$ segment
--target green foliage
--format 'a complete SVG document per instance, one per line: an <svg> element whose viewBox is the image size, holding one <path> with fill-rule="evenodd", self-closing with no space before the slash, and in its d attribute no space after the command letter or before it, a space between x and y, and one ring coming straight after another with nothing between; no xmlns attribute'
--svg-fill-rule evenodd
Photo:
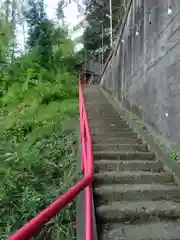
<svg viewBox="0 0 180 240"><path fill-rule="evenodd" d="M29 28L29 33L28 44L31 48L36 46L37 43L41 34L41 27L40 27L43 21L46 21L47 17L44 8L44 1L42 0L29 0L28 3L28 11L26 10L24 14L25 14L26 20L28 24Z"/></svg>
<svg viewBox="0 0 180 240"><path fill-rule="evenodd" d="M65 18L64 14L63 9L65 6L65 1L64 0L60 0L58 3L58 6L56 12L57 18L60 20L64 20L64 16Z"/></svg>
<svg viewBox="0 0 180 240"><path fill-rule="evenodd" d="M37 81L35 85L22 84L18 83L10 86L7 92L1 99L2 106L1 110L3 114L0 120L1 134L1 146L0 153L1 165L0 169L1 181L0 193L1 203L1 212L3 216L0 221L2 239L6 239L7 235L19 227L39 211L49 204L70 187L73 182L72 176L75 172L76 140L76 123L70 124L69 128L63 129L65 121L69 121L77 115L77 85L74 80L75 76L66 72L57 76L54 83L48 81L44 82ZM42 231L40 235L40 239L50 239L50 234L53 240L52 232L58 235L57 239L73 234L69 232L69 225L72 232L73 227L71 224L74 217L74 205L70 205L69 208L64 211L46 227Z"/></svg>
<svg viewBox="0 0 180 240"><path fill-rule="evenodd" d="M73 177L75 170L75 164L76 148L74 144L76 141L75 131L71 129L64 131L60 128L56 128L57 132L52 133L48 135L41 135L41 138L35 144L30 146L28 142L18 143L12 140L6 141L1 148L1 162L3 162L0 169L1 179L0 195L1 215L0 225L1 239L7 239L7 235L18 228L28 220L34 216L37 212L45 207L57 198L61 194L65 192L70 187L73 182ZM42 231L52 231L52 227L54 225L53 232L64 236L69 236L68 225L72 227L71 222L74 217L74 205L69 205L71 206L56 217L48 228L44 227ZM51 236L51 237L44 233L43 236L47 239L56 239ZM46 239L41 236L40 234L40 239ZM58 225L58 230L54 227Z"/></svg>
<svg viewBox="0 0 180 240"><path fill-rule="evenodd" d="M101 50L102 42L102 23L103 25L103 39L104 49L103 49L105 57L107 57L110 50L110 21L107 15L109 15L109 1L102 0L98 1L90 0L85 0L84 2L87 14L86 15L86 21L88 22L88 26L85 31L83 37L83 43L88 53L93 54L93 56L97 56L98 50ZM124 2L120 0L112 0L112 15L113 35L113 39L116 39L115 38L120 26L124 12Z"/></svg>
<svg viewBox="0 0 180 240"><path fill-rule="evenodd" d="M170 150L169 149L169 153L170 157L174 159L175 161L180 162L180 155L177 153Z"/></svg>
<svg viewBox="0 0 180 240"><path fill-rule="evenodd" d="M0 63L2 67L2 63L5 63L5 59L8 54L8 47L12 37L12 29L10 25L6 22L5 21L4 19L0 17Z"/></svg>
<svg viewBox="0 0 180 240"><path fill-rule="evenodd" d="M11 40L11 35L7 32L6 40L0 37L0 60L4 62L0 70L1 83L0 88L0 139L1 143L0 150L0 212L1 216L0 223L0 240L7 239L8 235L17 229L43 209L63 193L74 183L75 176L75 162L77 154L77 132L76 134L78 103L78 93L76 68L78 60L73 51L73 42L68 38L66 30L55 26L46 16L43 0L33 1L29 0L29 11L25 14L29 28L28 49L27 53L19 57L15 57L13 62L9 61L7 52L10 50L9 40ZM74 229L73 222L75 218L75 206L72 202L68 207L55 217L53 220L43 227L36 239L70 239L74 238ZM2 24L0 19L0 31L5 31Z"/></svg>

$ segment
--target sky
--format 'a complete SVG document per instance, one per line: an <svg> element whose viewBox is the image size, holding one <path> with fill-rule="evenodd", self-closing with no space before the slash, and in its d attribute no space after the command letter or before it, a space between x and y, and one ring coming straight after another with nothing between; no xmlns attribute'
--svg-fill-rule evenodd
<svg viewBox="0 0 180 240"><path fill-rule="evenodd" d="M64 10L65 17L67 22L71 25L74 25L78 23L78 16L77 18L78 14L77 5L73 0L72 3L67 6ZM59 0L45 0L45 4L47 5L47 13L50 18L54 18L54 17L56 13L57 3L58 5ZM65 0L67 1L69 0Z"/></svg>
<svg viewBox="0 0 180 240"><path fill-rule="evenodd" d="M83 19L83 18L78 11L76 2L72 0L71 0L71 4L67 4L69 5L65 8L64 9L65 20L69 27L71 29ZM59 0L45 0L45 3L47 7L47 11L48 17L53 19L56 13L57 3L58 5ZM79 30L74 33L72 37L73 38L77 36L82 34L82 30ZM81 1L79 1L79 2L82 6ZM65 0L68 1L69 3L69 0Z"/></svg>
<svg viewBox="0 0 180 240"><path fill-rule="evenodd" d="M71 29L81 21L83 20L84 16L80 14L77 7L77 3L75 1L71 0L72 3L67 6L64 10L65 20L67 23L70 29ZM56 9L58 1L59 0L53 0L53 2L52 4L52 0L46 0L49 7L47 9L47 13L50 18L54 16ZM73 34L71 36L72 39L74 39L77 37L82 35L84 31L84 29L83 28L73 32ZM80 50L83 46L82 44L77 44L75 48L75 52L76 51ZM79 1L79 2L82 7L82 0ZM68 1L70 0L65 0Z"/></svg>
<svg viewBox="0 0 180 240"><path fill-rule="evenodd" d="M77 3L76 5L75 1L71 0L72 2L71 4L67 4L69 5L65 8L64 9L65 20L69 28L70 29L71 29L83 19L83 17L81 16L79 17L80 14L79 13L77 7ZM56 16L56 11L59 0L44 0L45 4L47 7L46 11L48 16L50 19L54 19ZM22 29L19 29L18 32L17 36L19 45L20 45L20 48L23 48L24 43L23 38L23 34ZM83 34L83 29L80 29L72 34L71 38L73 39ZM76 46L76 50L77 50L81 49L82 45L82 44ZM81 0L79 1L81 5ZM69 0L65 0L68 1L69 3Z"/></svg>

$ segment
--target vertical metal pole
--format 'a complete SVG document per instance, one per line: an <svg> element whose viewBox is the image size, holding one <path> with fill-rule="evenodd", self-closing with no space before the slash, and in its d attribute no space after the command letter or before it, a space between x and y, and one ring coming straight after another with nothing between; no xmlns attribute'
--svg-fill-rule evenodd
<svg viewBox="0 0 180 240"><path fill-rule="evenodd" d="M102 22L102 61L101 65L102 63L101 70L101 75L103 71L104 57L104 26Z"/></svg>
<svg viewBox="0 0 180 240"><path fill-rule="evenodd" d="M101 67L100 69L101 63L101 52L99 52L99 66L98 73L101 74Z"/></svg>
<svg viewBox="0 0 180 240"><path fill-rule="evenodd" d="M144 6L144 14L143 12L144 16L144 32L141 34L144 34L143 38L144 38L143 46L144 48L144 76L146 80L147 75L146 77L147 73L147 25L148 27L147 18L147 14L146 14L148 9L147 8L147 1L145 1L143 2Z"/></svg>
<svg viewBox="0 0 180 240"><path fill-rule="evenodd" d="M143 33L140 33L144 35L144 44L143 42L144 46L144 60L143 58L144 62L143 60L144 64L143 62L144 68L144 81L146 84L147 80L147 56L148 52L147 45L147 38L148 30L147 26L148 28L147 13L148 9L147 8L147 0L145 0L144 2L143 0L144 8L144 27L143 31L144 29ZM145 117L143 109L140 109L142 114L142 118L144 119ZM143 102L140 104L143 105Z"/></svg>
<svg viewBox="0 0 180 240"><path fill-rule="evenodd" d="M110 15L109 13L110 17L110 45L112 49L113 46L113 32L112 19L112 0L109 0L109 7Z"/></svg>
<svg viewBox="0 0 180 240"><path fill-rule="evenodd" d="M134 64L135 66L134 61L135 52L134 54L135 48L134 43L135 45L134 36L134 29L133 27L131 34L131 42L132 40L131 45L132 45L131 48L132 57L131 72L132 77L134 74ZM133 18L132 22L132 26L136 25L135 24L135 1L132 1L132 18Z"/></svg>
<svg viewBox="0 0 180 240"><path fill-rule="evenodd" d="M87 53L85 48L85 81L87 84L86 80L87 80L86 76L87 64Z"/></svg>
<svg viewBox="0 0 180 240"><path fill-rule="evenodd" d="M123 1L124 11L126 8L126 0Z"/></svg>
<svg viewBox="0 0 180 240"><path fill-rule="evenodd" d="M121 79L122 77L121 88L121 97L122 103L123 105L123 101L124 87L124 81L125 77L124 70L125 67L124 62L124 54L125 50L124 41L122 44L122 74Z"/></svg>
<svg viewBox="0 0 180 240"><path fill-rule="evenodd" d="M115 96L116 86L115 72L116 64L116 54L113 54L112 59L112 68L111 66L112 70L112 92L113 96Z"/></svg>

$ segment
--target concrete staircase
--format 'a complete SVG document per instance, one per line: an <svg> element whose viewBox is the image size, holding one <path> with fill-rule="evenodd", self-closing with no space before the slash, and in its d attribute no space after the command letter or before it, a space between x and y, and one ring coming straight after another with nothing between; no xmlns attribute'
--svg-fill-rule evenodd
<svg viewBox="0 0 180 240"><path fill-rule="evenodd" d="M98 236L99 240L157 240L164 239L171 240L180 240L180 188L177 183L173 182L173 176L169 173L164 171L163 164L155 158L155 154L149 151L146 145L142 142L128 125L113 108L96 85L92 85L84 87L84 93L87 111L93 138L93 146L95 165L95 176L93 186Z"/></svg>

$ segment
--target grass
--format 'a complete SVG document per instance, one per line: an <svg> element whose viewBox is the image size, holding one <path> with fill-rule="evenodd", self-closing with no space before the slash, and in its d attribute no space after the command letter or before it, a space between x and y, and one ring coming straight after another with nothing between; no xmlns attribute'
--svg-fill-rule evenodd
<svg viewBox="0 0 180 240"><path fill-rule="evenodd" d="M73 82L74 76L66 76L69 82L64 83L60 80L53 84L49 82L43 83L38 83L32 86L16 84L10 87L6 95L0 99L1 106L0 121L0 138L1 142L0 149L0 213L1 217L0 222L0 240L7 239L7 236L25 223L58 197L58 196L66 191L74 182L76 170L77 144L77 100L78 93L76 84L68 84ZM42 229L40 233L35 239L71 239L75 238L74 231L75 207L74 203L72 203L66 208Z"/></svg>
<svg viewBox="0 0 180 240"><path fill-rule="evenodd" d="M180 162L180 155L176 152L172 152L174 151L169 150L169 156L174 160L178 162Z"/></svg>

